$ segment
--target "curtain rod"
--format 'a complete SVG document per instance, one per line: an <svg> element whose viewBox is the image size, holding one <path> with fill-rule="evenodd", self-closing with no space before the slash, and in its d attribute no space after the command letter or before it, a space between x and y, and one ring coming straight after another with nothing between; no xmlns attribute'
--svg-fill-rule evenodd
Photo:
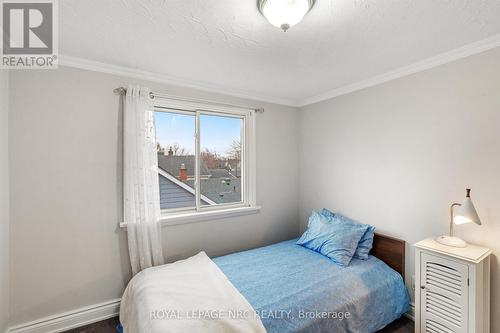
<svg viewBox="0 0 500 333"><path fill-rule="evenodd" d="M170 95L165 94L161 94L150 92L149 94L152 99L157 98L155 97L162 98L175 99L175 100L191 102L198 102L217 105L231 107L235 107L253 110L257 113L264 113L264 108L258 108L247 106L226 103L216 102L208 100L189 98ZM124 96L128 90L124 87L118 87L113 90L113 93L117 95Z"/></svg>

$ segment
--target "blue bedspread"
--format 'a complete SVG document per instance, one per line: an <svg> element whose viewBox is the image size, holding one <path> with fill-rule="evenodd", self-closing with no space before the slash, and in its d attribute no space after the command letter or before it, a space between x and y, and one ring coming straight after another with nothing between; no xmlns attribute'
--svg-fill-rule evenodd
<svg viewBox="0 0 500 333"><path fill-rule="evenodd" d="M401 276L380 260L372 256L367 260L353 259L348 267L341 267L335 264L325 256L295 244L296 239L264 247L232 254L212 259L249 302L261 317L263 323L269 333L305 332L360 333L368 333L377 331L398 318L409 309L409 297Z"/></svg>

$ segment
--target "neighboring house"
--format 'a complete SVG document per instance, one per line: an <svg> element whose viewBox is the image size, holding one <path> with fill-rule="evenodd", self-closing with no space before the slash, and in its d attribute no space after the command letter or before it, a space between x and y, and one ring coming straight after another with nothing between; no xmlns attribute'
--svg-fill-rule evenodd
<svg viewBox="0 0 500 333"><path fill-rule="evenodd" d="M237 177L241 177L241 164L239 160L235 159L227 159L225 165L227 170L228 170L234 175Z"/></svg>
<svg viewBox="0 0 500 333"><path fill-rule="evenodd" d="M159 168L172 175L176 177L180 177L180 168L183 163L187 171L187 175L188 179L195 179L195 159L194 155L179 155L177 156L170 152L166 155L160 152L158 155L158 164ZM204 162L202 161L200 168L200 175L202 179L211 177L210 171Z"/></svg>
<svg viewBox="0 0 500 333"><path fill-rule="evenodd" d="M159 169L160 200L160 209L171 209L178 208L195 207L195 189L190 185L171 175L160 168ZM202 195L201 200L202 204L215 204L217 203L203 196Z"/></svg>
<svg viewBox="0 0 500 333"><path fill-rule="evenodd" d="M206 197L218 204L231 203L236 203L242 201L241 194L241 178L210 178L205 180L201 180L201 193ZM194 181L188 181L189 185L194 187Z"/></svg>
<svg viewBox="0 0 500 333"><path fill-rule="evenodd" d="M161 209L167 209L195 207L195 192L194 188L195 170L195 159L193 155L177 156L171 154L165 155L162 151L158 155L160 194L160 205ZM209 170L203 160L200 166L201 186L201 205L211 205L237 202L241 201L241 179L233 175L231 171L224 169L215 169Z"/></svg>
<svg viewBox="0 0 500 333"><path fill-rule="evenodd" d="M229 170L220 168L217 169L210 169L209 171L211 175L211 178L237 178L236 176L232 174Z"/></svg>

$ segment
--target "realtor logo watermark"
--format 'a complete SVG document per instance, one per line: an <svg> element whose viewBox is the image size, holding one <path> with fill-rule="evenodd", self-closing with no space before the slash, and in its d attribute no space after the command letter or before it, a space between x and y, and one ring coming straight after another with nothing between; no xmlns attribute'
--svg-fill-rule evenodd
<svg viewBox="0 0 500 333"><path fill-rule="evenodd" d="M57 0L33 0L29 1L9 0L0 0L1 6L2 31L1 46L1 58L0 67L14 69L46 69L57 68L58 62L58 5Z"/></svg>

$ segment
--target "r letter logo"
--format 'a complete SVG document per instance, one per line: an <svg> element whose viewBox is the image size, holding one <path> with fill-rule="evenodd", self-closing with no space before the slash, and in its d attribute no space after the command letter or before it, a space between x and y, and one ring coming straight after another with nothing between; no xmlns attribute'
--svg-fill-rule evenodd
<svg viewBox="0 0 500 333"><path fill-rule="evenodd" d="M57 4L56 0L33 0L29 2L16 0L1 0L2 36L2 53L1 68L24 69L57 68L57 62L58 58L57 51L58 41L57 26L58 22L57 13Z"/></svg>

